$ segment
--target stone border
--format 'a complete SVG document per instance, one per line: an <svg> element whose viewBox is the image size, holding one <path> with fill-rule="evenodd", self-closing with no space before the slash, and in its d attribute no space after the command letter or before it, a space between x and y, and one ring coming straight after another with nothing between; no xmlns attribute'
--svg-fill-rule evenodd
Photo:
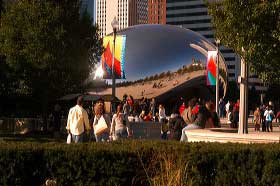
<svg viewBox="0 0 280 186"><path fill-rule="evenodd" d="M186 133L189 142L212 142L229 143L227 142L236 143L243 143L247 144L254 143L279 143L280 141L280 132L272 132L268 133L264 132L252 132L248 134L239 134L237 133L237 129L221 128L216 128L212 129L197 129L186 131Z"/></svg>

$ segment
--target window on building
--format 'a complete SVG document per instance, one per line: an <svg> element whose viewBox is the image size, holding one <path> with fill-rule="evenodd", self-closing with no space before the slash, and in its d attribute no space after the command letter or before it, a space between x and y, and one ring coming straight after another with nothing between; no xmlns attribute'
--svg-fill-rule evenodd
<svg viewBox="0 0 280 186"><path fill-rule="evenodd" d="M225 61L235 61L235 57L225 57L225 59L224 57Z"/></svg>
<svg viewBox="0 0 280 186"><path fill-rule="evenodd" d="M235 77L235 73L229 73L228 76L231 77Z"/></svg>
<svg viewBox="0 0 280 186"><path fill-rule="evenodd" d="M235 69L235 65L227 65L227 68L230 69Z"/></svg>

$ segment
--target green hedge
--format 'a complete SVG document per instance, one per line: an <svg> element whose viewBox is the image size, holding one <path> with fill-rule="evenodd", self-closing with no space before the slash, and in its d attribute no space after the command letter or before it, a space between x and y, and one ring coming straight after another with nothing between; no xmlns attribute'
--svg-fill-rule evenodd
<svg viewBox="0 0 280 186"><path fill-rule="evenodd" d="M254 185L258 186L269 185L280 185L280 148L278 144L247 145L237 144L197 143L188 143L184 144L176 142L144 141L123 141L125 142L107 143L71 144L71 145L52 143L43 143L0 142L0 185L7 185L11 186L20 185L42 185L48 179L55 179L58 185L95 185L99 186L106 185L165 185L204 185Z"/></svg>

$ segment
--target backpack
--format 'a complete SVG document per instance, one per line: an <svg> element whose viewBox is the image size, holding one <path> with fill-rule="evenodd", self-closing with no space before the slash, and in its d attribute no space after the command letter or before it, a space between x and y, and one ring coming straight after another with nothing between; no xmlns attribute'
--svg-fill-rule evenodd
<svg viewBox="0 0 280 186"><path fill-rule="evenodd" d="M272 117L270 113L268 111L268 114L266 116L266 121L272 121Z"/></svg>

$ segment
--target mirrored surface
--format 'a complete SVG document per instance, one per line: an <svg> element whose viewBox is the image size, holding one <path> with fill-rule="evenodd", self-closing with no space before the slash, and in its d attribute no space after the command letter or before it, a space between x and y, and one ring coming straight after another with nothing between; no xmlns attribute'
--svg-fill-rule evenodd
<svg viewBox="0 0 280 186"><path fill-rule="evenodd" d="M165 99L173 95L184 95L188 94L197 95L201 97L210 96L206 94L213 94L213 87L207 87L205 76L206 70L207 52L211 50L216 50L216 47L204 37L197 33L187 29L170 25L136 25L117 32L118 35L126 35L126 42L125 63L124 67L126 79L121 80L117 80L116 96L122 98L123 94L131 95L137 98L145 97L149 98L154 97ZM226 89L227 69L223 57L219 57L220 67L221 95L224 95ZM112 89L108 88L99 93L110 93Z"/></svg>

